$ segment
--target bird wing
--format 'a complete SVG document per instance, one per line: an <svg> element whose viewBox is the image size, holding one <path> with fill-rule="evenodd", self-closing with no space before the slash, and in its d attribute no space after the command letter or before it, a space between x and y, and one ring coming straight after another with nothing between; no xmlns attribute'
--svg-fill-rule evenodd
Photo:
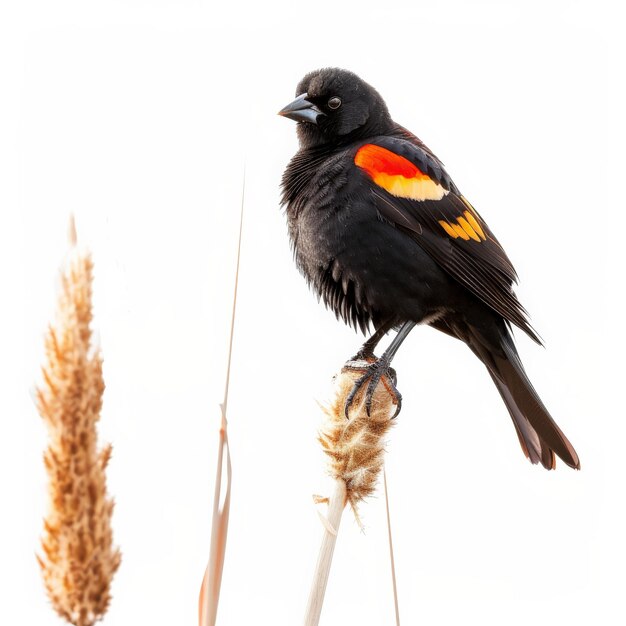
<svg viewBox="0 0 626 626"><path fill-rule="evenodd" d="M518 281L515 269L501 246L481 216L460 193L439 161L428 149L407 133L407 139L396 137L379 137L359 147L354 156L354 164L370 185L372 198L382 219L406 232L447 272L476 296L509 321L523 330L539 344L540 340L530 325L527 314L512 290L512 283Z"/></svg>

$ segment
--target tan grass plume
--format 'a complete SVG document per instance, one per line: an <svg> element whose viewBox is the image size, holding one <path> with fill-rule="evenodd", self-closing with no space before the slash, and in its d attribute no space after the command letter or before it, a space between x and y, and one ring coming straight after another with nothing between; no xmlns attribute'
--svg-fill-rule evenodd
<svg viewBox="0 0 626 626"><path fill-rule="evenodd" d="M43 555L38 556L46 589L53 607L60 616L75 626L91 626L105 614L110 600L110 586L121 559L119 550L113 547L111 525L113 501L107 496L105 470L111 455L111 446L107 445L98 451L96 426L100 416L104 387L101 352L92 346L90 325L92 320L92 261L90 255L76 248L76 236L72 221L70 232L71 253L61 274L61 285L55 322L48 329L45 340L46 362L42 369L43 382L36 392L37 408L47 427L50 441L43 458L49 481L49 508L45 518L42 542Z"/></svg>
<svg viewBox="0 0 626 626"><path fill-rule="evenodd" d="M358 520L357 504L375 491L379 475L384 463L385 436L393 423L391 416L395 407L384 377L374 392L370 413L368 416L362 400L356 408L350 412L350 420L346 419L344 412L345 402L361 372L344 368L337 378L335 396L330 405L323 408L326 418L319 435L319 441L329 458L328 471L335 479L344 481L346 488L346 501L349 502Z"/></svg>
<svg viewBox="0 0 626 626"><path fill-rule="evenodd" d="M391 417L394 413L394 396L389 390L387 378L383 378L375 389L369 416L364 405L364 389L357 395L356 404L350 412L350 420L346 419L344 411L345 402L355 383L363 375L361 371L344 368L335 380L335 395L329 406L323 407L325 419L319 434L319 440L329 460L328 471L334 479L335 489L328 500L328 512L326 516L320 515L324 528L322 540L304 619L305 626L318 626L341 517L346 504L350 503L358 522L357 504L374 492L380 472L384 465L385 437L393 422ZM318 502L327 500L317 497Z"/></svg>

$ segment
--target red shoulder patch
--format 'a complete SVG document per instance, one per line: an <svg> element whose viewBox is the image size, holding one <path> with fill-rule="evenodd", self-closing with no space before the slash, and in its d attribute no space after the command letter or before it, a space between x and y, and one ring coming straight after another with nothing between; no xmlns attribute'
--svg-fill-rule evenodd
<svg viewBox="0 0 626 626"><path fill-rule="evenodd" d="M393 195L399 197L408 198L419 201L428 200L439 200L449 192L434 181L409 160L383 147L372 144L366 144L357 151L354 159L355 165L364 170L375 183Z"/></svg>
<svg viewBox="0 0 626 626"><path fill-rule="evenodd" d="M412 178L416 176L424 176L423 172L407 159L383 147L372 144L366 144L359 149L355 157L355 164L363 169L372 177L379 173L383 173L389 175L400 175L406 178Z"/></svg>

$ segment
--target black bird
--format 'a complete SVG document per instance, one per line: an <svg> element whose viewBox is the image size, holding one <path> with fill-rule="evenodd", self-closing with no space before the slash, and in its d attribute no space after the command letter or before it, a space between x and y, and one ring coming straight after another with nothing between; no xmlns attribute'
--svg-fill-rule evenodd
<svg viewBox="0 0 626 626"><path fill-rule="evenodd" d="M460 192L437 157L420 139L392 120L385 102L376 90L352 72L328 67L308 74L298 83L296 99L278 113L296 121L300 148L287 167L282 180L283 198L296 265L326 305L347 323L365 332L373 325L374 331L354 359L362 364L365 372L354 388L346 406L346 415L357 391L366 384L367 407L382 375L395 376L390 364L402 341L416 324L426 324L465 342L488 370L509 411L526 457L550 470L555 467L555 453L570 467L580 469L577 452L551 417L527 377L516 350L510 330L513 324L541 343L511 286L518 277L504 250L477 211ZM376 358L373 351L382 337L393 328L398 331L382 357Z"/></svg>

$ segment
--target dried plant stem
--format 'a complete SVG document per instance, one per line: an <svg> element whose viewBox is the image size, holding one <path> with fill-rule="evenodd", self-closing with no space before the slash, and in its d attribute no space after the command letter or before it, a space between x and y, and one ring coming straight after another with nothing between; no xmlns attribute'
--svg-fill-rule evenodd
<svg viewBox="0 0 626 626"><path fill-rule="evenodd" d="M232 471L227 432L227 422L223 414L220 432L220 440L218 454L218 462L214 495L210 556L201 587L199 601L199 626L214 626L216 623L227 539L230 507L230 495L232 476Z"/></svg>
<svg viewBox="0 0 626 626"><path fill-rule="evenodd" d="M209 560L202 582L199 597L199 626L215 626L220 594L228 531L232 477L232 469L227 430L227 413L234 332L236 316L239 273L241 256L245 191L245 168L242 189L238 245L229 342L224 397L221 407L221 420L216 479L214 494L211 541Z"/></svg>
<svg viewBox="0 0 626 626"><path fill-rule="evenodd" d="M347 502L346 498L347 492L346 485L343 480L335 480L335 489L329 500L328 514L325 520L323 536L305 616L305 626L317 626L319 622L337 536L343 511Z"/></svg>
<svg viewBox="0 0 626 626"><path fill-rule="evenodd" d="M390 564L392 581L396 626L400 626L399 605L398 600L397 585L395 567L395 561L393 547L391 524L388 491L387 483L386 468L383 466L383 474L385 498L387 526L388 530L388 538L390 557Z"/></svg>
<svg viewBox="0 0 626 626"><path fill-rule="evenodd" d="M392 423L391 416L394 412L393 399L385 380L376 387L369 416L365 409L362 397L357 397L358 406L351 410L349 421L345 418L344 409L346 399L361 373L345 368L338 377L336 383L336 395L330 406L323 409L327 418L318 438L329 459L329 472L335 480L335 489L329 500L328 517L322 517L324 532L304 621L305 626L318 626L341 517L345 504L349 502L358 520L357 504L374 492L379 473L383 466L385 437Z"/></svg>

